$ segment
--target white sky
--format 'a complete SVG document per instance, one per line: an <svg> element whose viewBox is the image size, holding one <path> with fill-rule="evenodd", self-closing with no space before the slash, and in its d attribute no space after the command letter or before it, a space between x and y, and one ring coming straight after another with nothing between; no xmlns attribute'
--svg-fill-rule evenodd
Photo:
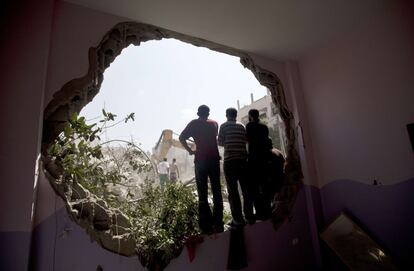
<svg viewBox="0 0 414 271"><path fill-rule="evenodd" d="M181 42L173 39L164 39L160 41L151 41L143 43L138 47L130 46L122 52L105 72L101 89L92 102L85 107L81 113L87 119L91 119L101 115L102 108L117 115L119 119L135 111L135 122L120 125L108 130L106 136L110 139L118 139L129 140L132 136L135 141L141 143L141 147L149 152L156 143L163 129L170 129L179 134L190 120L197 118L196 112L199 105L204 104L210 106L210 118L216 120L220 124L226 121L225 110L229 107L236 107L239 99L241 107L250 103L250 93L253 93L255 100L266 95L266 89L258 83L251 71L243 68L238 58Z"/></svg>

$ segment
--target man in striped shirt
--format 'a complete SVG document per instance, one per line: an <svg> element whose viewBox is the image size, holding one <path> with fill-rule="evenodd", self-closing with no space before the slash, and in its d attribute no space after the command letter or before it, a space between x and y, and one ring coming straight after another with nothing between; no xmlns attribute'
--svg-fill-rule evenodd
<svg viewBox="0 0 414 271"><path fill-rule="evenodd" d="M224 172L226 180L230 206L233 219L232 224L237 226L245 224L243 216L240 197L238 189L238 183L240 183L243 196L243 210L245 218L248 223L254 223L255 221L253 213L253 202L249 187L247 178L248 174L247 169L246 131L244 126L240 123L236 122L237 112L236 108L228 108L226 111L227 122L223 123L220 127L218 138L218 144L224 147Z"/></svg>

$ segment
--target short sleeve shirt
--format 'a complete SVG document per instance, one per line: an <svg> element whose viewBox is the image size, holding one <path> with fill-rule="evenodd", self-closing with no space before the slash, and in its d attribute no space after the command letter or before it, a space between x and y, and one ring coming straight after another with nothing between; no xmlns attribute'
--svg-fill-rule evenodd
<svg viewBox="0 0 414 271"><path fill-rule="evenodd" d="M165 161L163 161L159 163L157 167L159 175L160 174L168 174L169 167L169 163Z"/></svg>
<svg viewBox="0 0 414 271"><path fill-rule="evenodd" d="M218 137L218 144L224 146L224 161L228 161L238 159L247 159L246 141L247 142L246 136L246 132L245 128L242 124L235 121L228 121L221 125Z"/></svg>
<svg viewBox="0 0 414 271"><path fill-rule="evenodd" d="M216 121L208 119L206 120L200 118L191 121L185 128L180 135L180 139L189 139L191 136L194 140L196 145L195 162L200 161L204 161L208 160L219 159L219 154L218 150L217 141L218 125Z"/></svg>

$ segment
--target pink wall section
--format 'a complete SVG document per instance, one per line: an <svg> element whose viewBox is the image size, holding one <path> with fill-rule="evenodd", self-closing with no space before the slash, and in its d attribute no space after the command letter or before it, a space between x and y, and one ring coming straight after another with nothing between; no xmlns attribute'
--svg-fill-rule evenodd
<svg viewBox="0 0 414 271"><path fill-rule="evenodd" d="M61 89L62 86L70 80L84 76L88 70L88 51L90 47L96 47L108 30L118 23L128 19L107 14L64 2L57 1L54 13L54 18L52 39L51 43L50 58L48 66L48 77L45 96L45 107L51 99L54 93Z"/></svg>
<svg viewBox="0 0 414 271"><path fill-rule="evenodd" d="M47 79L45 87L45 94L43 106L46 107L52 98L54 93L61 89L64 84L73 79L84 76L87 72L89 63L88 56L88 48L97 46L102 38L111 27L122 21L126 21L126 19L99 12L62 1L56 1L53 14L53 20L50 45L50 49L47 73ZM49 202L54 202L55 195L43 173L39 174L38 195L34 224L37 225L55 212L55 206ZM58 201L58 210L62 207L61 201Z"/></svg>
<svg viewBox="0 0 414 271"><path fill-rule="evenodd" d="M360 24L358 28L346 33L342 33L336 40L310 53L300 61L300 67L302 86L309 124L309 128L306 132L310 134L315 152L314 157L321 185L337 179L350 179L370 183L375 179L385 184L406 180L414 176L414 155L409 141L406 124L414 122L414 72L414 25L406 11L408 7L396 6L384 13L373 16Z"/></svg>
<svg viewBox="0 0 414 271"><path fill-rule="evenodd" d="M43 91L45 83L47 62L49 50L51 20L53 1L43 1L41 5L26 1L26 4L16 5L17 11L9 10L11 19L3 27L7 38L1 43L3 55L1 68L0 119L3 128L0 134L1 147L0 151L1 179L1 191L9 191L0 197L0 215L2 219L0 226L0 231L30 231L31 226L30 222L31 208L35 170L35 162L39 149L42 114ZM20 209L19 215L16 215L16 209ZM16 196L21 200L16 204Z"/></svg>

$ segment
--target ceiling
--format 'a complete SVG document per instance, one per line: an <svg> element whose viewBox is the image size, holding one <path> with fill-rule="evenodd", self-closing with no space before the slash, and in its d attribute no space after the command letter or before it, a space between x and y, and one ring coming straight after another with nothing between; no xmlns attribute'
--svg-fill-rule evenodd
<svg viewBox="0 0 414 271"><path fill-rule="evenodd" d="M296 59L342 33L357 26L361 21L370 19L373 15L386 9L393 0L202 0L177 0L173 1L157 0L67 0L65 1L100 11L124 17L129 19L154 25L185 34L205 39L235 48L276 59Z"/></svg>

